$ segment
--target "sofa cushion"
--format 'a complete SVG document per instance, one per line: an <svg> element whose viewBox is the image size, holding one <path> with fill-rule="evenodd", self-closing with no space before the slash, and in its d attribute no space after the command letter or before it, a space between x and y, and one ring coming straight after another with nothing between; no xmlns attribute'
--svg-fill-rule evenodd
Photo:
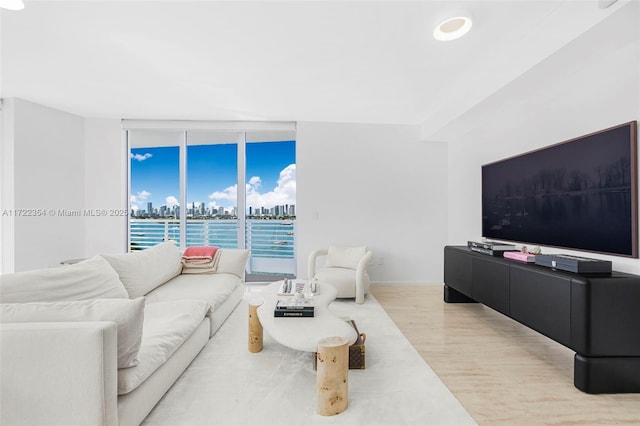
<svg viewBox="0 0 640 426"><path fill-rule="evenodd" d="M227 273L217 273L215 274L182 274L177 276L162 286L155 289L146 296L148 304L166 301L186 299L194 299L206 301L211 305L211 310L215 311L243 281L235 275Z"/></svg>
<svg viewBox="0 0 640 426"><path fill-rule="evenodd" d="M328 254L324 267L335 267L357 269L358 264L365 255L367 250L365 246L352 247L330 246L328 249Z"/></svg>
<svg viewBox="0 0 640 426"><path fill-rule="evenodd" d="M116 272L104 258L98 256L75 264L53 268L27 271L0 275L0 302L5 303L47 302L98 299L129 298L127 292Z"/></svg>
<svg viewBox="0 0 640 426"><path fill-rule="evenodd" d="M248 249L222 249L222 250L216 271L218 273L228 273L233 274L240 278L244 278L245 268L250 252Z"/></svg>
<svg viewBox="0 0 640 426"><path fill-rule="evenodd" d="M206 301L192 300L178 300L165 302L149 303L145 305L142 342L138 355L139 362L137 366L130 368L118 370L118 394L122 395L130 392L136 388L142 383L173 354L194 331L203 320L210 309L210 305Z"/></svg>
<svg viewBox="0 0 640 426"><path fill-rule="evenodd" d="M166 282L180 273L182 268L181 259L181 252L174 243L167 241L142 251L113 255L102 255L111 265L117 272L128 293L130 298L134 298L146 295L150 291Z"/></svg>
<svg viewBox="0 0 640 426"><path fill-rule="evenodd" d="M143 296L134 300L124 299L99 299L75 301L0 304L0 322L6 323L39 322L99 321L114 321L117 326L117 362L118 368L125 368L135 366L138 362L137 355L141 345L145 300Z"/></svg>

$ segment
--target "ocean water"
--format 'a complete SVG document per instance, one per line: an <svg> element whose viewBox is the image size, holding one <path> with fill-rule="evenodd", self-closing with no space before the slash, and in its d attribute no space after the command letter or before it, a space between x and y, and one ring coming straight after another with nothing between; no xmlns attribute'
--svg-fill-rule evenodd
<svg viewBox="0 0 640 426"><path fill-rule="evenodd" d="M295 220L270 220L248 219L246 223L246 231L245 235L246 247L250 249L252 257L293 259L295 247ZM223 220L187 220L186 246L217 246L223 248L237 248L238 221L234 219ZM136 250L147 248L167 240L180 241L180 225L178 220L146 219L130 219L131 249Z"/></svg>

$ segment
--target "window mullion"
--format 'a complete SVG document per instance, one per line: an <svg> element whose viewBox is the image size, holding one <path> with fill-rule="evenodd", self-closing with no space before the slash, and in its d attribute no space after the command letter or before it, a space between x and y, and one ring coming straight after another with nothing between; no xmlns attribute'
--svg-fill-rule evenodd
<svg viewBox="0 0 640 426"><path fill-rule="evenodd" d="M132 217L131 192L131 150L130 131L126 130L123 135L125 148L126 152L124 154L124 162L126 169L124 172L126 177L126 196L125 205L127 209L126 224L127 233L126 238L126 245L124 249L125 253L131 251L131 221Z"/></svg>
<svg viewBox="0 0 640 426"><path fill-rule="evenodd" d="M238 248L242 249L246 248L246 213L246 172L246 132L239 132L238 137L238 145L237 150L238 154L237 175L237 202L238 234Z"/></svg>
<svg viewBox="0 0 640 426"><path fill-rule="evenodd" d="M186 248L187 222L187 195L186 191L187 185L187 180L186 176L187 172L187 132L184 130L180 147L179 158L180 164L179 168L180 182L180 198L179 203L180 213L179 217L180 227L180 247L182 251Z"/></svg>

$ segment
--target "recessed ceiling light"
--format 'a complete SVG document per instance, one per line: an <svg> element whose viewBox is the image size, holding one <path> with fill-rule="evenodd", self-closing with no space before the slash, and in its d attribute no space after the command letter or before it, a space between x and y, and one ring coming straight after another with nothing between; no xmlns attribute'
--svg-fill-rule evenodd
<svg viewBox="0 0 640 426"><path fill-rule="evenodd" d="M24 8L24 4L22 0L0 0L0 8L11 10L21 10Z"/></svg>
<svg viewBox="0 0 640 426"><path fill-rule="evenodd" d="M433 35L436 40L443 41L448 41L457 39L463 36L471 29L472 25L471 18L464 16L458 16L447 19L436 26Z"/></svg>

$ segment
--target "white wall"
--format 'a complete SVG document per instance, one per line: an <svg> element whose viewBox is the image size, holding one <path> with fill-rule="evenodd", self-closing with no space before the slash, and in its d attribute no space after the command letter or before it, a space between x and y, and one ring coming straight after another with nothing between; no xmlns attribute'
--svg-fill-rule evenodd
<svg viewBox="0 0 640 426"><path fill-rule="evenodd" d="M126 210L126 149L123 144L120 120L86 119L19 99L4 99L3 115L2 166L1 180L2 190L0 214L21 209L44 209L48 215L16 217L6 214L1 217L2 273L57 266L61 260L89 257L101 253L117 253L126 251L127 217L114 215L94 216L86 212ZM64 216L59 210L79 212L79 216Z"/></svg>
<svg viewBox="0 0 640 426"><path fill-rule="evenodd" d="M0 216L0 273L6 271L13 271L14 267L14 216L7 213L14 207L14 191L13 160L14 156L13 149L13 109L13 100L4 100L2 113L0 115Z"/></svg>
<svg viewBox="0 0 640 426"><path fill-rule="evenodd" d="M301 122L297 128L297 229L298 277L306 277L308 255L312 250L334 244L366 245L373 250L376 259L383 258L383 265L371 265L369 271L373 282L442 282L442 248L446 241L446 163L446 145L441 143L428 143L419 141L420 126L385 125Z"/></svg>
<svg viewBox="0 0 640 426"><path fill-rule="evenodd" d="M434 135L433 139L449 142L449 214L448 243L463 245L469 240L479 239L481 235L481 165L487 163L629 121L640 119L640 14L638 2L632 2L518 78ZM615 270L640 274L640 260L543 248L543 252L568 253L611 260Z"/></svg>
<svg viewBox="0 0 640 426"><path fill-rule="evenodd" d="M127 211L127 197L126 193L127 177L127 156L125 143L122 139L122 128L120 120L114 119L85 119L85 208L90 209L96 216L86 215L85 220L85 257L90 257L102 253L121 253L127 251L126 240L128 220L127 216L118 216L120 211ZM107 215L97 216L97 211L106 211Z"/></svg>
<svg viewBox="0 0 640 426"><path fill-rule="evenodd" d="M84 203L84 120L77 116L18 99L6 99L3 112L5 131L3 139L3 152L13 153L12 167L3 167L3 210L14 211L21 208L23 213L9 221L3 220L3 272L8 272L57 266L61 260L84 256L84 219L80 216L67 216L60 211L74 212L83 210ZM10 250L12 257L5 257Z"/></svg>

